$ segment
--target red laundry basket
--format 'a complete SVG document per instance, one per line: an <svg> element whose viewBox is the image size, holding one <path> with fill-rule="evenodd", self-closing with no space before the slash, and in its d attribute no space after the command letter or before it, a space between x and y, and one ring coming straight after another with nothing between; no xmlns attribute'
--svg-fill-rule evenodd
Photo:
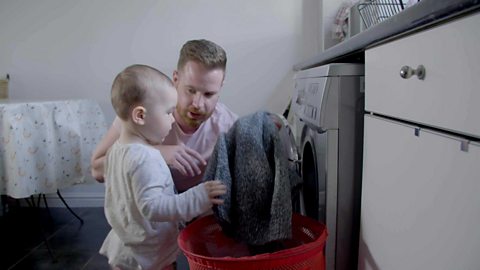
<svg viewBox="0 0 480 270"><path fill-rule="evenodd" d="M292 218L292 240L284 241L284 245L288 248L272 253L267 253L251 256L249 251L246 245L235 241L224 234L221 227L212 215L200 218L187 226L180 234L178 238L179 246L187 258L189 266L191 270L205 270L209 269L224 270L257 270L321 270L325 269L325 260L324 249L327 236L327 231L325 225L305 216L294 214Z"/></svg>

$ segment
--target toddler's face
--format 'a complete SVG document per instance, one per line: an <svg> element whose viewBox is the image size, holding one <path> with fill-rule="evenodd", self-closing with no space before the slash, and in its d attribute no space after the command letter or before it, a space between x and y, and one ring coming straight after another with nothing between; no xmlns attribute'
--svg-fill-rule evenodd
<svg viewBox="0 0 480 270"><path fill-rule="evenodd" d="M160 144L168 134L171 129L173 122L175 121L173 115L177 101L177 94L175 88L172 86L166 86L162 84L160 89L155 89L158 91L152 91L147 102L147 112L146 123L144 127L144 134L152 145Z"/></svg>

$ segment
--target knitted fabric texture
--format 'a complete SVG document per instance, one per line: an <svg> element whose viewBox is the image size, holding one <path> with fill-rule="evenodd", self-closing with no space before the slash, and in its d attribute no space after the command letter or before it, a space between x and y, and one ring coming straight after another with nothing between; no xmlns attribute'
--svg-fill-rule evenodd
<svg viewBox="0 0 480 270"><path fill-rule="evenodd" d="M281 143L277 128L267 112L259 112L243 117L237 120L229 131L219 137L211 157L204 176L204 180L217 179L221 180L227 185L227 194L223 196L224 204L214 208L214 213L223 230L227 235L252 245L261 245L273 241L291 238L291 220L292 212L290 174L288 161L285 150Z"/></svg>

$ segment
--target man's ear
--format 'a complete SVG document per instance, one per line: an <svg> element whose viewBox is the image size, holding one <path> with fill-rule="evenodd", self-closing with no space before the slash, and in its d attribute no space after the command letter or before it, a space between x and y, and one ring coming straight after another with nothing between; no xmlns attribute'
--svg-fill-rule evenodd
<svg viewBox="0 0 480 270"><path fill-rule="evenodd" d="M177 88L179 72L176 70L173 71L173 75L172 77L175 88Z"/></svg>
<svg viewBox="0 0 480 270"><path fill-rule="evenodd" d="M144 125L145 123L146 112L147 112L145 107L141 106L137 106L133 108L132 113L132 121L136 124L140 125Z"/></svg>

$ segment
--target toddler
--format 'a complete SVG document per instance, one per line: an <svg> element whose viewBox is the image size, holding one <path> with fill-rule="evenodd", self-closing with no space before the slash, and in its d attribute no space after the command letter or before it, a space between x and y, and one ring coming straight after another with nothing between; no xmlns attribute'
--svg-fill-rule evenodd
<svg viewBox="0 0 480 270"><path fill-rule="evenodd" d="M206 212L215 204L222 204L223 200L216 198L226 193L226 187L218 180L204 182L180 194L175 194L174 185L170 171L159 151L151 146L160 144L171 128L174 119L172 115L177 101L177 94L171 80L161 72L151 67L143 65L131 65L116 76L111 89L111 101L114 109L122 124L119 138L108 151L105 163L105 212L108 222L112 228L100 249L100 253L106 256L113 269L172 269L179 250L177 245L178 221L187 221Z"/></svg>

